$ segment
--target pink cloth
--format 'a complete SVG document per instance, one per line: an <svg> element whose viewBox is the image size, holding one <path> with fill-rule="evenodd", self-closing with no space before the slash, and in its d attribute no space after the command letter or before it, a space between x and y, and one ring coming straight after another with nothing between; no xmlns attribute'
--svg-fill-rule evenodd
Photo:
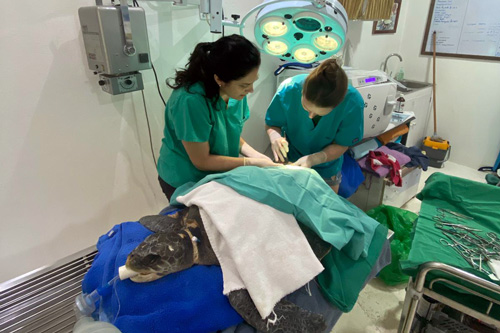
<svg viewBox="0 0 500 333"><path fill-rule="evenodd" d="M367 155L359 160L358 159L358 163L363 170L373 173L380 177L386 177L389 173L391 169L391 166L385 165L380 166L376 171L371 168L371 163ZM374 151L379 151L392 156L398 161L400 166L403 166L411 161L410 157L400 152L390 149L385 146L382 146Z"/></svg>
<svg viewBox="0 0 500 333"><path fill-rule="evenodd" d="M402 187L402 177L401 168L399 162L392 156L380 151L370 151L368 156L369 162L370 160L371 167L375 172L382 166L386 165L390 167L390 173L389 173L391 181L398 187Z"/></svg>

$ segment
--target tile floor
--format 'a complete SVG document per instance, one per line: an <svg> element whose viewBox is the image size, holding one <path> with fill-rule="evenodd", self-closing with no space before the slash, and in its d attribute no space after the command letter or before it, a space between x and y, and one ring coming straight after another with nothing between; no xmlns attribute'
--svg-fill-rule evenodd
<svg viewBox="0 0 500 333"><path fill-rule="evenodd" d="M394 287L387 286L380 280L375 278L366 286L360 294L357 303L351 312L342 315L332 332L339 333L376 333L397 332L401 312L405 295L405 284ZM426 179L434 172L441 172L453 176L474 180L485 184L485 172L480 172L474 169L456 164L448 161L444 164L444 168L430 168L422 174L419 185L419 191L424 187ZM413 198L401 207L412 212L418 213L420 209L420 200Z"/></svg>

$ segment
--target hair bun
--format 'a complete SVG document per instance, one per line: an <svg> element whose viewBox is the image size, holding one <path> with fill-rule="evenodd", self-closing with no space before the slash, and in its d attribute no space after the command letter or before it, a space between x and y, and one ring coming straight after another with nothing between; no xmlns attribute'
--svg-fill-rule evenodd
<svg viewBox="0 0 500 333"><path fill-rule="evenodd" d="M318 107L329 107L334 108L342 101L347 91L348 81L346 74L338 63L336 59L330 58L324 61L308 75L304 83L303 90L303 94L306 99Z"/></svg>

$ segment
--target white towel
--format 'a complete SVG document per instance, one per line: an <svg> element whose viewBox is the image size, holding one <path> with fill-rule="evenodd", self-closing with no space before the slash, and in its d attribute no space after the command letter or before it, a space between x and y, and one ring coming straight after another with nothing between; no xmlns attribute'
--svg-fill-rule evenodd
<svg viewBox="0 0 500 333"><path fill-rule="evenodd" d="M247 289L262 318L269 316L277 302L310 281L324 269L312 250L293 216L279 211L269 206L240 195L231 188L216 182L210 182L195 189L186 195L178 197L177 201L187 206L197 205L212 247L220 263L223 274L224 288L223 293L227 295L232 290Z"/></svg>

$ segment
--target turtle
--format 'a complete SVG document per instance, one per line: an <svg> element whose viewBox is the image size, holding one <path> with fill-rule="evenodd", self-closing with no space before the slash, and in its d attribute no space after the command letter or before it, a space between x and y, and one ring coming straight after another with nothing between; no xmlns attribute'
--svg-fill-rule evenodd
<svg viewBox="0 0 500 333"><path fill-rule="evenodd" d="M151 215L143 217L138 221L141 225L153 232L128 255L126 262L126 268L140 273L131 279L135 282L147 282L156 280L166 275L187 269L196 264L201 265L220 265L210 243L197 206L193 205L182 209L171 215ZM272 313L266 318L262 319L246 288L230 292L227 296L231 305L249 325L262 332L313 333L323 332L326 328L326 323L322 315L310 312L285 299L280 300L275 306ZM331 249L331 245L325 242L309 229L299 224L316 256L321 260Z"/></svg>

